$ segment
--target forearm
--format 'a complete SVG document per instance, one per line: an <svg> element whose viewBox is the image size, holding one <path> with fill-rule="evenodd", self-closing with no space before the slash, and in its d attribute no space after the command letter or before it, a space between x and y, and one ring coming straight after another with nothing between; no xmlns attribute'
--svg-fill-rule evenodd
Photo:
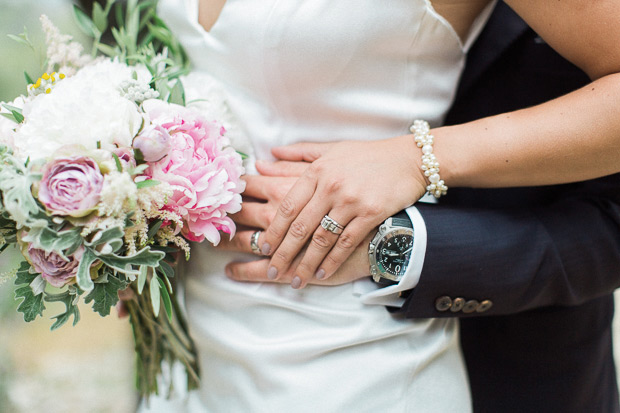
<svg viewBox="0 0 620 413"><path fill-rule="evenodd" d="M586 180L620 171L620 73L604 77L572 93L534 107L490 117L460 125L438 128L431 131L435 136L435 153L441 165L441 176L450 187L506 187L544 185Z"/></svg>

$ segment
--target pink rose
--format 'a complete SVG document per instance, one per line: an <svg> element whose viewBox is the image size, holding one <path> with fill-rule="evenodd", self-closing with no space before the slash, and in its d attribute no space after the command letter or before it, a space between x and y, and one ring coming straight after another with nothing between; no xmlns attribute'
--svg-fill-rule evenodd
<svg viewBox="0 0 620 413"><path fill-rule="evenodd" d="M235 223L226 215L240 211L241 205L241 194L246 184L240 179L244 172L240 155L229 146L229 141L224 135L225 130L220 124L206 120L196 113L187 108L158 101L152 101L145 107L153 123L160 125L169 132L171 146L168 156L158 162L151 164L146 173L156 180L166 182L171 185L174 191L165 208L177 214L183 221L182 235L192 241L201 241L205 239L216 245L220 242L220 230L232 235L235 231Z"/></svg>
<svg viewBox="0 0 620 413"><path fill-rule="evenodd" d="M170 135L166 129L159 125L151 125L143 130L136 138L134 138L132 146L136 149L140 150L146 162L155 162L160 160L166 156L171 148Z"/></svg>
<svg viewBox="0 0 620 413"><path fill-rule="evenodd" d="M36 272L40 273L45 280L54 287L62 287L71 282L76 275L80 260L83 254L84 248L80 247L73 255L68 256L68 260L63 259L61 256L54 252L47 253L43 250L35 248L30 244L28 247L28 254L30 261Z"/></svg>
<svg viewBox="0 0 620 413"><path fill-rule="evenodd" d="M39 186L38 198L53 215L69 215L75 217L85 216L92 211L99 201L104 179L96 162L89 157L75 156L73 157L57 158L46 164L43 169L43 176Z"/></svg>

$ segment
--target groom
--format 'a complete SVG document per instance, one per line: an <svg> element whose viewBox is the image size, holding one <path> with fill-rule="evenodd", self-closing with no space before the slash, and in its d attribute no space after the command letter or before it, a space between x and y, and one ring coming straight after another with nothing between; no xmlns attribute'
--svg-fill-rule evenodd
<svg viewBox="0 0 620 413"><path fill-rule="evenodd" d="M592 181L552 187L478 190L454 188L438 205L417 205L427 227L428 241L423 271L419 282L399 312L411 318L461 316L461 340L470 380L475 412L618 412L618 392L612 350L611 324L614 311L613 292L620 284L620 174ZM488 24L471 50L455 102L447 118L447 124L460 123L541 103L576 89L589 81L585 74L555 53L504 2L499 2ZM476 312L466 314L458 308L462 300L493 305L483 315ZM501 259L509 256L522 258Z"/></svg>

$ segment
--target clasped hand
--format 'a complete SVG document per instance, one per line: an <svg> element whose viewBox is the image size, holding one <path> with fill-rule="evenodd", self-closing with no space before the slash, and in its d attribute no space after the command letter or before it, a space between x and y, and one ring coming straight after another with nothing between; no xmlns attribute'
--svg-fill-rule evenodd
<svg viewBox="0 0 620 413"><path fill-rule="evenodd" d="M409 135L378 141L345 141L334 143L303 143L274 148L272 152L277 162L257 162L257 169L261 175L245 177L247 183L242 211L233 217L241 229L232 241L224 242L220 248L250 251L250 236L257 229L264 229L259 238L259 245L264 255L271 255L271 260L265 259L248 263L237 263L227 266L227 273L233 280L290 282L293 288L301 288L309 283L336 284L347 282L368 274L367 245L377 226L390 216L412 204L424 194L426 184L419 168L419 150ZM320 224L325 214L345 228L339 235L327 230Z"/></svg>

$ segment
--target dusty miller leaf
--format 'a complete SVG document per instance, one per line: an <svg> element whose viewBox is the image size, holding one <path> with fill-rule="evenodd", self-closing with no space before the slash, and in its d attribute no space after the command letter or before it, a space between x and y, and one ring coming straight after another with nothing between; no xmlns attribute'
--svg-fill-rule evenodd
<svg viewBox="0 0 620 413"><path fill-rule="evenodd" d="M118 295L118 291L126 288L130 284L126 280L122 279L117 276L112 274L108 274L107 282L99 283L95 283L93 290L84 298L86 305L92 301L93 301L93 310L102 316L106 316L110 314L110 308L116 305L119 300Z"/></svg>
<svg viewBox="0 0 620 413"><path fill-rule="evenodd" d="M45 300L49 302L61 302L66 306L66 311L53 317L56 320L51 327L51 330L55 330L65 324L72 315L73 317L73 327L80 321L80 315L78 307L75 304L76 298L78 297L77 292L72 293L72 292L68 290L59 294L48 294Z"/></svg>

